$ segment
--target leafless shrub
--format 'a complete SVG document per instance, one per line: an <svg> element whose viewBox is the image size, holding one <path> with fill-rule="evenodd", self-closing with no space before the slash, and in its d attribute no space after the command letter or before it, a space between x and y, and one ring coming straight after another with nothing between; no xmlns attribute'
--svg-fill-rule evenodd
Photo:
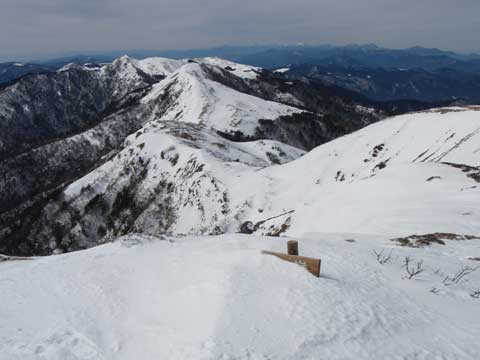
<svg viewBox="0 0 480 360"><path fill-rule="evenodd" d="M418 261L415 265L411 264L413 260L410 256L406 256L404 262L404 267L408 275L408 279L411 279L418 275L424 271L423 266L423 261Z"/></svg>
<svg viewBox="0 0 480 360"><path fill-rule="evenodd" d="M480 299L480 290L476 290L474 291L469 295L473 298L476 299Z"/></svg>
<svg viewBox="0 0 480 360"><path fill-rule="evenodd" d="M437 294L441 291L440 290L434 287L430 290L430 293Z"/></svg>
<svg viewBox="0 0 480 360"><path fill-rule="evenodd" d="M460 270L456 272L453 276L448 276L448 275L444 278L442 282L445 286L449 286L454 284L458 284L463 279L467 276L476 271L480 268L480 267L473 268L468 266L464 267L462 266Z"/></svg>
<svg viewBox="0 0 480 360"><path fill-rule="evenodd" d="M392 254L392 250L388 255L384 255L384 250L380 251L382 252L378 252L375 250L373 251L376 257L378 263L382 265L387 263L390 262Z"/></svg>

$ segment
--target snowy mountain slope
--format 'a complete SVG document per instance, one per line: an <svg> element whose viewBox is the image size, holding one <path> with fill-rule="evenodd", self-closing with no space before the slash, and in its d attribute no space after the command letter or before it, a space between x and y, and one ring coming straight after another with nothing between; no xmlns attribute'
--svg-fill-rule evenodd
<svg viewBox="0 0 480 360"><path fill-rule="evenodd" d="M295 159L304 154L303 151L284 144L266 140L246 143L234 143L201 126L176 122L152 121L125 140L122 150L101 166L69 186L44 208L42 217L30 225L29 233L49 250L64 251L94 246L113 237L133 232L152 234L172 233L179 234L219 234L227 231L226 214L230 213L230 199L238 194L230 194L229 182L245 173L250 173L271 165L284 163Z"/></svg>
<svg viewBox="0 0 480 360"><path fill-rule="evenodd" d="M258 224L254 230L257 234L303 236L309 233L342 231L371 234L392 234L406 236L416 233L448 232L462 234L479 234L480 195L478 186L480 169L474 166L478 160L478 145L479 113L473 109L451 111L444 110L407 115L387 120L321 146L306 154L290 146L270 141L235 143L200 125L171 121L153 120L126 139L121 151L100 167L67 187L44 207L43 217L30 225L29 231L43 247L43 252L76 250L108 241L118 236L134 232L152 235L167 234L216 234L238 232L247 221Z"/></svg>
<svg viewBox="0 0 480 360"><path fill-rule="evenodd" d="M111 64L87 64L81 65L72 63L60 68L57 72L61 73L76 68L94 72L98 74L102 77L116 76L120 83L125 86L140 85L141 81L147 76L152 77L158 81L174 72L187 63L187 60L179 60L157 57L148 58L140 60L135 59L125 55L114 60Z"/></svg>
<svg viewBox="0 0 480 360"><path fill-rule="evenodd" d="M149 75L136 68L129 58L123 57L108 65L98 68L91 69L85 66L73 65L53 73L28 76L0 91L0 160L25 152L56 140L65 138L87 130L98 124L108 116L133 104L143 96L143 91L157 81Z"/></svg>
<svg viewBox="0 0 480 360"><path fill-rule="evenodd" d="M13 222L17 222L17 227L29 227L27 217L32 216L43 208L43 204L37 205L38 211L30 207L40 199L48 197L50 193L81 176L104 161L108 154L121 144L126 136L141 127L143 120L136 103L155 80L146 74L138 72L130 66L129 62L120 59L113 64L94 69L78 66L72 66L59 72L26 77L14 84L0 91L0 174L0 238L13 232L9 229Z"/></svg>
<svg viewBox="0 0 480 360"><path fill-rule="evenodd" d="M265 70L234 63L217 58L192 59L163 81L155 85L153 91L143 99L143 103L149 106L147 118L152 119L163 119L203 123L222 132L224 136L237 141L260 139L277 140L307 150L332 139L360 128L386 116L384 109L370 109L367 113L362 106L352 98L338 94L331 89L306 81L288 81Z"/></svg>
<svg viewBox="0 0 480 360"><path fill-rule="evenodd" d="M47 203L63 201L56 197L64 187L102 164L118 152L126 136L138 130L157 114L151 112L156 108L168 107L176 99L167 97L158 98L150 104L140 103L140 99L152 89L152 85L163 81L163 75L182 67L198 65L158 58L139 61L122 56L111 64L99 67L70 65L55 73L28 77L0 91L0 132L0 229L1 252L36 253L52 240L40 244L31 231L42 218L39 214L44 213L49 219ZM213 119L207 119L210 125L241 121L252 127L262 117L274 118L292 112L288 106L270 102L230 90L212 82L212 87L219 88L218 99L203 93L193 95L207 95L205 99L188 99L190 104L216 105ZM196 79L192 77L192 84L208 82L207 78ZM197 123L195 108L190 112L193 117L185 120ZM52 230L52 224L47 224L48 229Z"/></svg>
<svg viewBox="0 0 480 360"><path fill-rule="evenodd" d="M480 230L478 224L480 193L479 175L480 153L480 112L474 109L445 109L401 116L380 122L321 146L296 161L277 168L265 169L256 176L270 178L269 188L258 191L269 196L252 196L251 222L279 213L279 209L296 209L290 217L291 226L287 234L301 235L308 232L331 231L340 228L347 232L388 233L392 231L406 235L418 232L444 231L479 234ZM267 211L260 215L254 211L258 207Z"/></svg>
<svg viewBox="0 0 480 360"><path fill-rule="evenodd" d="M431 115L448 118L443 128L436 128L434 119L417 129L415 117L410 118L396 141L380 146L391 137L388 122L319 148L300 161L278 166L297 158L306 150L376 121L384 115L379 111L363 107L351 99L342 98L308 82L288 82L269 72L213 58L179 61L158 58L139 61L122 56L111 64L99 67L69 66L53 74L28 77L0 91L0 126L13 131L0 132L0 172L0 252L21 255L46 254L90 247L132 231L150 234L215 234L238 231L245 221L257 222L288 213L258 226L259 233L277 235L283 232L299 235L344 225L325 199L337 202L344 209L351 209L347 226L353 232L372 232L371 221L377 215L370 206L357 217L356 212L371 203L374 191L379 185L402 189L409 180L397 177L395 154L404 146L411 148L420 159L470 164L463 156L475 137L467 137L476 120L466 127L455 123L464 116L461 112ZM438 221L422 222L431 200L438 197L437 179L425 182L420 178L432 172L425 167L412 171L419 174L413 184L423 196L424 211L414 206L401 233L437 227L475 233L476 204L449 223L440 219L465 205L468 197L476 200L474 168L466 172L450 165L440 165L448 204L437 207ZM388 204L384 213L402 211L404 205L388 203L388 192L381 196ZM386 231L396 217L381 217ZM439 156L449 147L457 147L449 156ZM417 133L433 133L431 138L413 137ZM405 197L415 203L416 195L410 191ZM79 188L80 192L70 197L71 186ZM347 202L341 194L349 191L353 193ZM366 141L352 141L364 133ZM456 185L466 189L457 196ZM451 156L458 151L458 159Z"/></svg>
<svg viewBox="0 0 480 360"><path fill-rule="evenodd" d="M0 292L2 296L0 338L0 359L96 360L167 359L366 359L476 360L480 351L479 334L478 300L471 296L480 286L480 271L475 272L458 284L446 286L441 281L464 266L475 266L475 262L465 259L480 252L478 241L455 241L425 249L399 247L384 237L337 233L333 234L316 234L300 240L300 253L322 258L322 278L316 278L300 267L260 253L263 249L285 251L285 241L277 238L235 235L185 238L157 238L131 235L112 243L81 252L26 261L0 263ZM410 281L401 263L407 255L418 261L423 260L424 272ZM383 265L378 263L372 251L391 252L391 261Z"/></svg>
<svg viewBox="0 0 480 360"><path fill-rule="evenodd" d="M152 91L142 99L143 103L153 102L165 107L165 103L159 100L167 96L170 104L161 112L161 117L157 118L159 111L157 106L152 112L152 120L156 118L167 120L173 120L192 123L199 123L223 132L232 133L237 131L247 136L253 136L259 125L259 120L273 120L279 117L304 112L302 110L242 93L234 90L209 79L201 66L196 63L189 63L163 81L153 87Z"/></svg>

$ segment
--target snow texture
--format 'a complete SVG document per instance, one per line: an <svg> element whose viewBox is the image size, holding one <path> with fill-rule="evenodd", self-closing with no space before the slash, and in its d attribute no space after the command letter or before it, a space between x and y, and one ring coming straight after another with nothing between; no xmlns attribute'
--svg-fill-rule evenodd
<svg viewBox="0 0 480 360"><path fill-rule="evenodd" d="M475 265L465 258L480 251L479 243L472 241L453 242L426 249L402 248L384 237L337 233L333 234L313 234L300 241L300 254L320 257L322 261L322 276L316 279L301 267L260 253L262 249L285 251L285 241L278 238L225 235L217 237L163 238L130 235L115 242L85 251L27 261L0 263L0 291L2 295L0 338L0 359L46 359L50 360L79 359L328 359L477 359L480 349L478 338L480 331L479 300L470 296L471 290L480 288L480 270L458 284L446 287L441 281L444 277L457 271L461 265ZM408 280L402 262L406 255L423 262L425 271L415 279ZM393 258L386 264L380 265L372 252L383 250Z"/></svg>

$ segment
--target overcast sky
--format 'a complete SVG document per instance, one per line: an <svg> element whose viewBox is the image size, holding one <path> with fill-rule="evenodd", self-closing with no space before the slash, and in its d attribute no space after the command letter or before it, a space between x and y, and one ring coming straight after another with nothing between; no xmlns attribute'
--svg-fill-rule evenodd
<svg viewBox="0 0 480 360"><path fill-rule="evenodd" d="M375 43L383 46L396 48L417 45L462 51L480 52L480 0L0 0L0 59L41 54L58 54L72 51L95 50L156 49L160 50L225 45L278 44L289 43L326 44Z"/></svg>

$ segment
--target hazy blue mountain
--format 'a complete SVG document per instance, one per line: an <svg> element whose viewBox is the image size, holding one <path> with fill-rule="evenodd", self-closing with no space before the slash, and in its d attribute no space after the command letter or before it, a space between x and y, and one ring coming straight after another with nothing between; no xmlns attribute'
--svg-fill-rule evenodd
<svg viewBox="0 0 480 360"><path fill-rule="evenodd" d="M387 49L372 45L351 45L342 47L322 46L289 46L272 48L243 56L234 60L267 68L281 67L292 64L337 65L350 66L362 66L372 68L422 68L426 70L435 70L443 68L451 68L474 73L480 72L480 55L465 55L434 49L429 49L417 47L406 49Z"/></svg>
<svg viewBox="0 0 480 360"><path fill-rule="evenodd" d="M138 59L142 59L155 56L161 56L176 59L217 56L228 60L266 68L274 68L292 64L309 64L322 65L341 64L353 66L378 67L421 68L428 70L448 67L469 72L478 72L480 68L480 54L463 54L432 48L415 47L404 49L387 49L371 44L365 45L351 45L343 46L321 45L314 46L304 45L297 45L231 46L177 50L123 50L104 52L96 52L80 53L48 60L44 60L40 63L51 64L64 64L72 62L109 62L118 57L125 54Z"/></svg>
<svg viewBox="0 0 480 360"><path fill-rule="evenodd" d="M316 46L300 45L230 46L166 51L156 50L124 50L76 54L40 61L39 65L10 63L0 64L0 84L12 81L29 73L35 73L60 69L68 64L73 63L81 65L110 63L116 58L124 54L140 59L158 56L176 59L189 59L201 57L219 57L232 61L260 67L267 69L290 68L289 77L309 77L362 94L376 101L402 100L406 99L426 102L453 101L458 100L469 104L478 103L480 99L480 54L463 54L432 48L414 47L406 49L387 49L372 44L342 46L322 45Z"/></svg>
<svg viewBox="0 0 480 360"><path fill-rule="evenodd" d="M27 74L32 73L39 73L46 72L54 70L52 66L41 64L43 65L37 64L7 62L9 63L0 63L0 84L5 83L11 82Z"/></svg>
<svg viewBox="0 0 480 360"><path fill-rule="evenodd" d="M480 75L465 72L449 68L429 71L419 68L406 69L390 68L370 68L362 66L348 66L339 64L331 65L292 65L283 74L288 78L297 78L306 77L320 80L324 83L337 86L360 93L374 100L380 101L406 99L416 99L422 101L433 102L445 100L452 101L459 101L470 104L480 103Z"/></svg>

